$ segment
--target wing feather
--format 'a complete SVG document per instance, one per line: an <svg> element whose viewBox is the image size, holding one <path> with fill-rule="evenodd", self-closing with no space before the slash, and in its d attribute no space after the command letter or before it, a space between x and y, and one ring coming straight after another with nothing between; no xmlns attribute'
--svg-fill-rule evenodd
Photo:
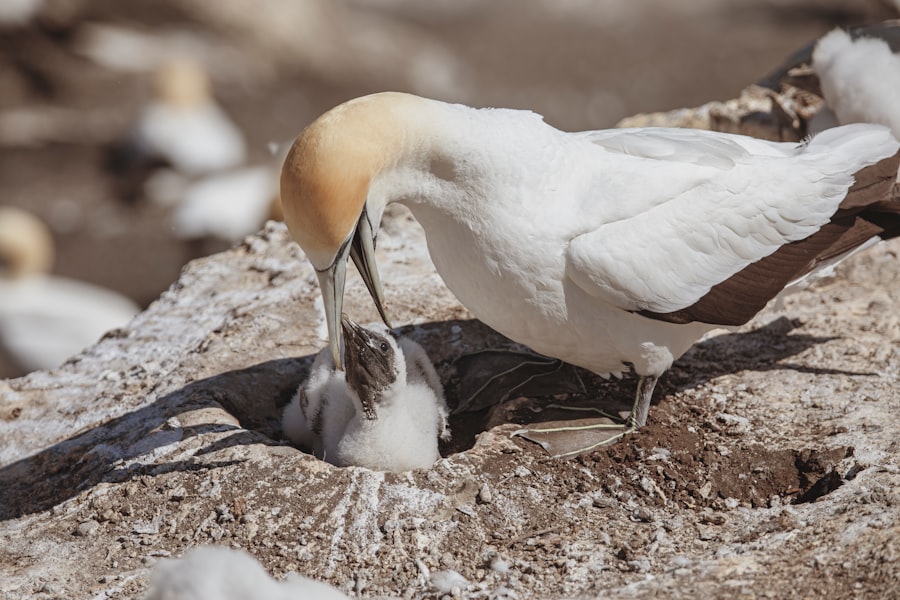
<svg viewBox="0 0 900 600"><path fill-rule="evenodd" d="M628 311L670 314L691 307L718 285L789 244L810 238L831 220L853 182L853 173L894 153L899 145L885 128L869 125L853 125L823 133L819 138L786 153L785 145L755 140L748 142L736 137L707 136L696 130L675 135L663 129L651 140L653 130L644 130L638 141L609 134L596 139L605 147L633 153L653 154L660 160L685 160L693 164L714 164L718 166L704 181L632 217L608 223L572 239L566 251L567 276L588 294ZM835 240L832 235L823 235L807 246L783 253L785 269L802 259L805 265ZM712 307L705 312L712 319L728 310ZM706 160L703 153L723 153L725 160ZM764 270L746 279L747 287L766 274ZM781 260L769 261L770 269Z"/></svg>

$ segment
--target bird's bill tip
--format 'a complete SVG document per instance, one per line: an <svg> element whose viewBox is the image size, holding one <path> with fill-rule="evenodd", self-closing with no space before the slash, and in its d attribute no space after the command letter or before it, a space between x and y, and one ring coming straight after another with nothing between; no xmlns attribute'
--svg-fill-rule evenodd
<svg viewBox="0 0 900 600"><path fill-rule="evenodd" d="M345 314L341 313L341 328L345 335L350 335L357 332L360 326L351 319Z"/></svg>
<svg viewBox="0 0 900 600"><path fill-rule="evenodd" d="M371 371L360 358L367 355L367 348L373 344L372 334L363 327L346 315L341 315L341 330L346 344L347 354L346 366L347 370L347 382L354 381L367 381L371 376ZM365 385L354 388L358 395L364 418L369 421L374 421L378 419L378 415L375 409L375 400L371 395L370 386Z"/></svg>

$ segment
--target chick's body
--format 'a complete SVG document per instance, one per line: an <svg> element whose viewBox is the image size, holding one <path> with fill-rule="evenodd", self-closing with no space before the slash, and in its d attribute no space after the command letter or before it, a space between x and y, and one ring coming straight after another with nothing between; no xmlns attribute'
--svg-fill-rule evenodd
<svg viewBox="0 0 900 600"><path fill-rule="evenodd" d="M344 326L347 333L347 371L337 370L329 349L324 350L316 357L307 380L302 384L284 412L283 431L294 444L309 449L317 456L337 466L361 466L378 470L400 471L429 467L440 458L437 439L449 439L446 403L437 373L421 346L410 339L396 340L382 325L372 325L365 328L348 324L345 318Z"/></svg>

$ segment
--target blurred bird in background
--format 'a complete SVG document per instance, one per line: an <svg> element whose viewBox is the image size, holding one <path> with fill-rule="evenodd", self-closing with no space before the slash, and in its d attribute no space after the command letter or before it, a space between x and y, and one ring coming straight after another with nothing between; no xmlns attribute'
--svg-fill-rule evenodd
<svg viewBox="0 0 900 600"><path fill-rule="evenodd" d="M781 124L785 129L795 131L800 137L840 125L862 122L875 123L889 127L895 136L900 136L900 20L895 19L845 28L836 28L794 52L777 68L760 80L758 87L776 92L778 96L770 96L784 120Z"/></svg>
<svg viewBox="0 0 900 600"><path fill-rule="evenodd" d="M68 358L99 340L104 333L126 324L140 310L135 303L118 293L80 281L51 275L54 256L53 239L46 225L29 212L11 207L0 207L0 344L4 353L22 370L27 371L57 367Z"/></svg>
<svg viewBox="0 0 900 600"><path fill-rule="evenodd" d="M183 177L189 178L236 167L245 161L246 151L243 134L213 99L208 76L202 66L194 61L186 58L169 60L158 67L154 75L153 95L141 110L136 121L125 137L110 148L109 165L122 183L120 193L124 200L133 201L142 195L144 182L155 170L166 167Z"/></svg>
<svg viewBox="0 0 900 600"><path fill-rule="evenodd" d="M208 74L200 63L187 58L167 60L155 72L154 96L143 109L129 134L110 149L110 166L117 175L121 198L131 202L144 197L159 205L171 208L172 231L175 237L186 240L200 240L211 238L233 243L259 230L266 219L275 216L278 204L277 187L277 170L274 163L248 167L245 136L213 98Z"/></svg>
<svg viewBox="0 0 900 600"><path fill-rule="evenodd" d="M818 131L833 125L860 122L878 123L890 127L895 136L900 137L900 19L871 26L856 28L849 31L835 29L816 42L812 57L812 70L818 77L822 94L826 105L817 115L813 122L812 131Z"/></svg>

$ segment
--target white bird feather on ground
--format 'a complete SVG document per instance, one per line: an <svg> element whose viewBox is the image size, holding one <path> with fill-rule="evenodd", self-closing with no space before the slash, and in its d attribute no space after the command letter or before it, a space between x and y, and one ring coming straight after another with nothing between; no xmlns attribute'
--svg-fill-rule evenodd
<svg viewBox="0 0 900 600"><path fill-rule="evenodd" d="M438 439L449 439L448 413L440 380L428 356L419 344L407 338L396 339L383 325L374 324L364 328L346 320L342 325L347 337L345 351L346 371L337 370L329 350L325 349L317 355L308 377L286 407L283 416L283 432L294 444L311 450L319 457L338 466L361 466L379 470L399 471L429 467L439 459Z"/></svg>
<svg viewBox="0 0 900 600"><path fill-rule="evenodd" d="M500 109L475 109L397 93L380 93L350 101L321 116L297 138L282 169L281 196L287 226L319 274L334 358L339 359L340 332L338 328L347 257L352 256L377 306L383 311L381 289L372 248L383 210L390 201L406 204L423 228L434 265L448 287L475 316L517 342L600 374L620 374L631 369L640 377L629 427L643 425L657 378L703 334L717 327L743 325L794 280L871 239L899 234L897 199L888 195L897 171L899 142L882 125L856 124L829 130L799 145L700 130L650 129L571 133L559 131L531 112Z"/></svg>
<svg viewBox="0 0 900 600"><path fill-rule="evenodd" d="M151 573L149 588L144 600L346 600L347 596L332 586L291 572L284 581L275 581L252 556L243 551L217 546L204 546L190 550L182 558L161 560Z"/></svg>
<svg viewBox="0 0 900 600"><path fill-rule="evenodd" d="M862 122L877 123L890 127L895 136L900 136L900 54L894 52L886 40L863 36L855 39L846 31L835 29L821 38L813 51L813 68L818 76L827 106L840 124ZM824 117L818 117L817 121L822 122Z"/></svg>

